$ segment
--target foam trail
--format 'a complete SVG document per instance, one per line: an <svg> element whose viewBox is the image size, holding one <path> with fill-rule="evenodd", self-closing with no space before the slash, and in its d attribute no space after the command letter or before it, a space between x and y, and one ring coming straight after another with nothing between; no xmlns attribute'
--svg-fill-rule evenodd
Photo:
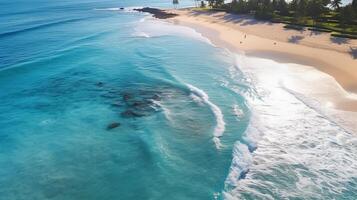
<svg viewBox="0 0 357 200"><path fill-rule="evenodd" d="M128 13L135 12L139 12L134 9L141 9L144 7L112 7L110 8L96 8L93 10L102 11L115 11L130 12Z"/></svg>
<svg viewBox="0 0 357 200"><path fill-rule="evenodd" d="M249 168L251 164L253 159L248 147L248 146L243 144L238 141L235 145L233 151L233 157L230 169L230 173L226 179L225 184L229 187L233 187L237 186L237 180L244 178L249 171Z"/></svg>
<svg viewBox="0 0 357 200"><path fill-rule="evenodd" d="M157 101L153 100L153 103L162 109L163 112L165 117L169 122L173 123L173 121L171 117L171 111L161 103L159 102L161 101Z"/></svg>
<svg viewBox="0 0 357 200"><path fill-rule="evenodd" d="M76 22L87 19L88 18L74 18L76 19L71 19L61 20L53 22L41 24L35 26L22 29L18 30L1 33L0 34L0 38L16 35L30 31L38 30L44 28L46 28L54 26L61 25L63 24Z"/></svg>
<svg viewBox="0 0 357 200"><path fill-rule="evenodd" d="M97 8L93 10L104 11L117 11L122 10L118 7L115 7L111 8Z"/></svg>
<svg viewBox="0 0 357 200"><path fill-rule="evenodd" d="M222 136L225 130L225 124L223 114L219 107L213 103L209 100L209 96L202 90L192 85L188 84L187 85L187 86L194 95L200 97L204 103L208 105L212 111L215 116L216 120L216 126L213 133L214 136L213 141L214 141L217 148L219 148L222 146L219 137L221 137Z"/></svg>
<svg viewBox="0 0 357 200"><path fill-rule="evenodd" d="M148 16L139 21L137 25L133 34L133 36L142 37L158 37L167 35L171 35L176 36L189 38L201 41L211 45L214 46L214 44L207 38L193 29L188 27L177 25L164 21L158 20L150 16Z"/></svg>
<svg viewBox="0 0 357 200"><path fill-rule="evenodd" d="M244 112L238 105L234 105L233 108L233 112L236 117L241 118L244 116Z"/></svg>
<svg viewBox="0 0 357 200"><path fill-rule="evenodd" d="M247 57L243 55L237 55L237 70L242 71L256 89L257 94L249 92L245 95L251 111L250 123L245 133L244 141L247 145L237 142L234 149L231 167L225 182L225 188L222 192L224 199L246 199L250 197L257 199L273 199L280 198L293 199L297 198L310 199L342 198L351 199L357 195L355 184L349 184L355 182L357 175L357 138L346 130L332 118L323 111L319 102L311 101L310 96L304 96L305 93L296 92L293 88L298 89L305 82L287 82L295 77L303 73L308 75L308 68L295 68L294 65L282 64L266 59ZM320 79L323 75L316 74L311 72L310 75ZM322 79L325 85L327 79Z"/></svg>

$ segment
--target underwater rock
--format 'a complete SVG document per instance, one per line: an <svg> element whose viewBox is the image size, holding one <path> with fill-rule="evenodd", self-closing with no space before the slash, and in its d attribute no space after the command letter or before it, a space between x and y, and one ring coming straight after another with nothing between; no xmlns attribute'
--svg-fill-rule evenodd
<svg viewBox="0 0 357 200"><path fill-rule="evenodd" d="M95 84L97 85L95 86L101 87L105 84L103 82L99 82Z"/></svg>
<svg viewBox="0 0 357 200"><path fill-rule="evenodd" d="M117 122L112 122L114 123L111 123L108 125L106 129L109 130L119 127L121 124Z"/></svg>
<svg viewBox="0 0 357 200"><path fill-rule="evenodd" d="M123 96L123 100L127 102L128 101L131 99L132 99L132 95L128 93L124 93Z"/></svg>
<svg viewBox="0 0 357 200"><path fill-rule="evenodd" d="M145 100L141 101L136 101L129 105L129 106L135 108L133 109L146 110L148 107L149 109L152 104L152 102Z"/></svg>
<svg viewBox="0 0 357 200"><path fill-rule="evenodd" d="M141 117L145 116L145 114L134 112L136 111L131 110L127 110L121 113L122 118L123 117L128 118Z"/></svg>
<svg viewBox="0 0 357 200"><path fill-rule="evenodd" d="M111 106L114 107L121 107L124 106L120 103L112 103Z"/></svg>
<svg viewBox="0 0 357 200"><path fill-rule="evenodd" d="M130 106L135 107L145 106L146 104L146 103L142 101L136 101Z"/></svg>
<svg viewBox="0 0 357 200"><path fill-rule="evenodd" d="M249 144L248 147L248 149L250 153L254 152L257 148L257 146L253 144Z"/></svg>
<svg viewBox="0 0 357 200"><path fill-rule="evenodd" d="M158 94L154 94L151 98L154 100L159 101L161 99L159 95Z"/></svg>
<svg viewBox="0 0 357 200"><path fill-rule="evenodd" d="M144 89L126 90L122 92L121 93L123 106L127 107L125 111L121 113L121 116L125 118L132 118L148 116L153 114L159 111L159 107L161 107L156 102L161 100L161 95L160 97L161 92L150 88L146 89ZM111 105L117 107L116 104L121 102L114 101L116 102Z"/></svg>
<svg viewBox="0 0 357 200"><path fill-rule="evenodd" d="M248 169L244 170L243 170L240 175L239 174L238 180L245 179L247 174L248 174L250 170Z"/></svg>

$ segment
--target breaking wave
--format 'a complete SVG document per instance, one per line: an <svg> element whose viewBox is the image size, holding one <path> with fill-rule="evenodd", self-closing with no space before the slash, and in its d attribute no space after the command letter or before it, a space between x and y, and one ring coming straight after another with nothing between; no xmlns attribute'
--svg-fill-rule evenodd
<svg viewBox="0 0 357 200"><path fill-rule="evenodd" d="M188 84L187 85L187 86L193 94L195 97L195 99L199 99L198 98L202 100L202 102L209 106L212 112L215 116L216 122L216 126L214 130L213 135L214 136L213 140L217 148L220 148L222 145L219 138L222 136L225 130L225 124L223 114L220 108L209 100L209 96L202 90L192 85Z"/></svg>
<svg viewBox="0 0 357 200"><path fill-rule="evenodd" d="M253 80L252 84L258 89L261 98L252 98L251 94L246 94L252 113L249 127L246 131L245 143L237 142L234 149L230 171L225 182L225 188L223 195L225 199L259 199L296 198L311 199L342 198L351 199L357 195L357 188L355 184L357 175L357 139L342 127L321 113L314 105L310 105L305 96L298 95L285 87L281 82L280 69L291 70L288 64L281 64L271 60L247 57L240 54L237 58L237 67ZM277 70L276 76L271 76L272 72L268 73L264 70Z"/></svg>

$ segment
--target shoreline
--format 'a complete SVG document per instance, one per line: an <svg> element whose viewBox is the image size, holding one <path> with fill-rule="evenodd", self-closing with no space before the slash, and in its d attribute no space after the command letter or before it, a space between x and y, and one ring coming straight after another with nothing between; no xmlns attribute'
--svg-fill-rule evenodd
<svg viewBox="0 0 357 200"><path fill-rule="evenodd" d="M332 40L328 34L324 33L317 33L306 39L299 37L301 35L310 35L312 31L303 31L305 32L284 29L282 24L278 24L258 21L249 17L220 12L194 11L190 9L183 9L179 10L167 10L178 15L166 20L175 24L186 26L192 28L206 37L216 46L226 48L232 52L243 54L247 56L262 58L273 60L279 63L294 64L298 64L313 68L334 78L344 91L335 92L336 88L317 87L317 90L311 96L320 101L323 105L327 104L335 109L343 111L357 112L357 98L350 98L357 95L357 58L355 59L349 49L357 48L357 40L350 40L346 41L342 44L336 44L332 42L328 42L327 39ZM292 37L300 41L293 42L285 40ZM282 35L271 40L271 35ZM260 37L263 32L268 37ZM251 25L241 25L249 22L245 21L248 20ZM311 80L309 84L314 84ZM306 85L307 83L301 82Z"/></svg>

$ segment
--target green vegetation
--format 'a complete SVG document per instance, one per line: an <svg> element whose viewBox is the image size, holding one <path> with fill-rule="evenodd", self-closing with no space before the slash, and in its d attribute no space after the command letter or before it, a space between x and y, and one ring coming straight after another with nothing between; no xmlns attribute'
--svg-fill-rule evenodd
<svg viewBox="0 0 357 200"><path fill-rule="evenodd" d="M353 39L357 39L357 35L343 34L334 33L330 35L334 37L339 37Z"/></svg>
<svg viewBox="0 0 357 200"><path fill-rule="evenodd" d="M324 32L332 32L332 35L338 37L357 38L357 0L353 0L349 5L342 6L341 0L292 0L288 2L285 0L232 0L232 3L224 4L224 0L208 0L207 3L210 8L215 9L223 9L227 12L233 13L254 15L256 19L269 20L275 23L283 23L288 24L284 27L286 28L298 30L303 30L305 26L310 30ZM203 2L202 5L206 5Z"/></svg>
<svg viewBox="0 0 357 200"><path fill-rule="evenodd" d="M288 24L284 26L284 28L289 29L291 29L301 31L305 30L305 28L303 26L295 25Z"/></svg>

